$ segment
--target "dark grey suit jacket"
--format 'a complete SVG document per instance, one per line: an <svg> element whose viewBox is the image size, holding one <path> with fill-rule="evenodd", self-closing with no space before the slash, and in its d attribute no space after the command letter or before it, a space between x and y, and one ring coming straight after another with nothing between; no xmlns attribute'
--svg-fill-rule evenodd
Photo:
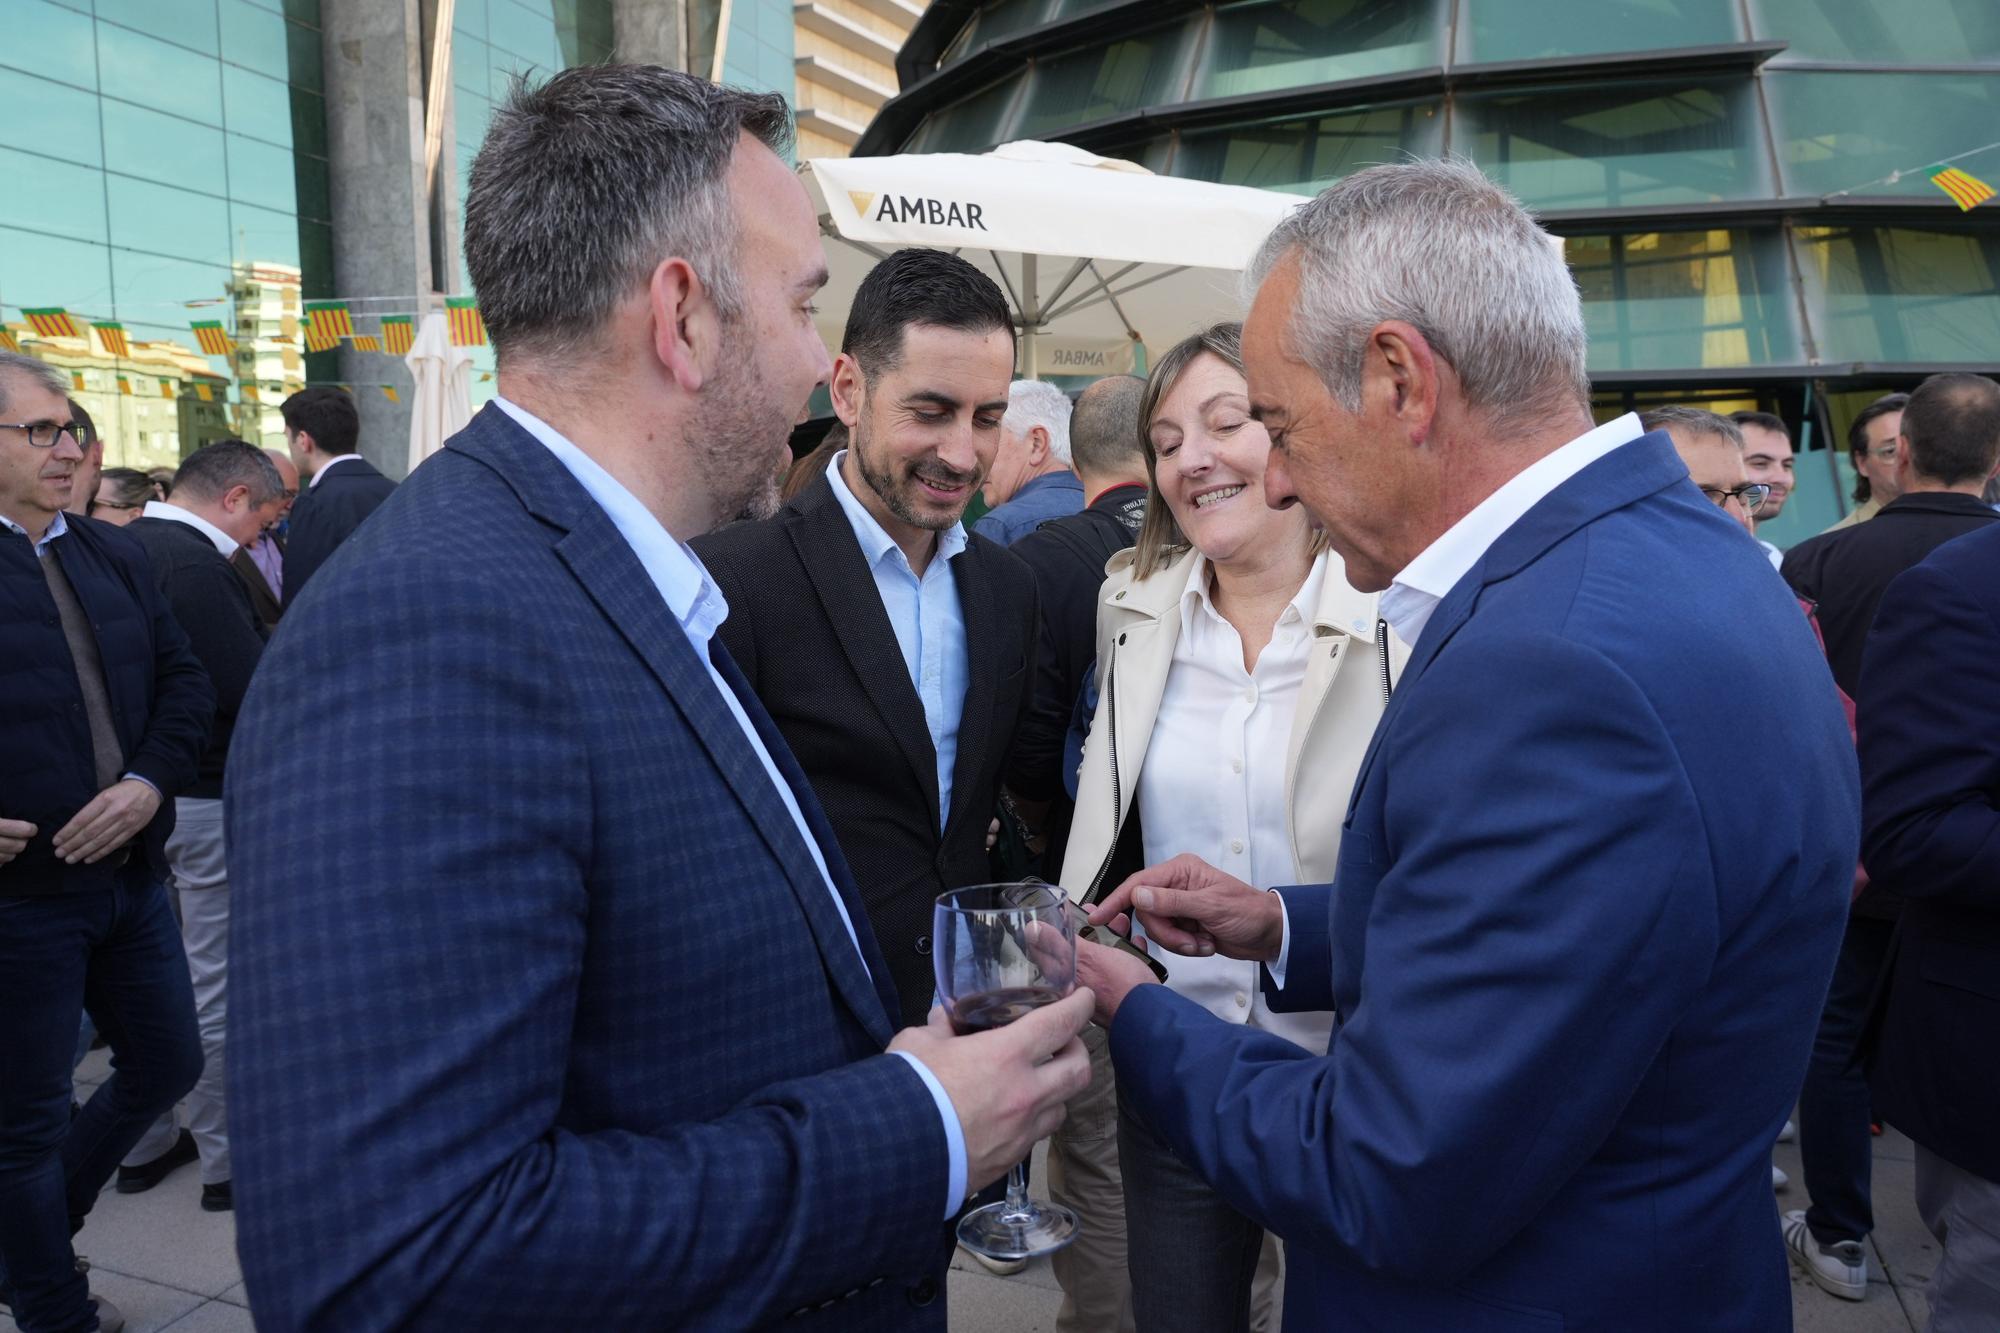
<svg viewBox="0 0 2000 1333"><path fill-rule="evenodd" d="M283 567L284 597L288 605L296 602L308 580L397 487L363 458L340 463L323 473L317 483L302 490L292 511Z"/></svg>

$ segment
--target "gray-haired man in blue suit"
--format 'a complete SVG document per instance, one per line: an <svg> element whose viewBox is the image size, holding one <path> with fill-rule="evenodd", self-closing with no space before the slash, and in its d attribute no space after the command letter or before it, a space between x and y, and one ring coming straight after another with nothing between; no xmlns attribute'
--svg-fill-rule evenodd
<svg viewBox="0 0 2000 1333"><path fill-rule="evenodd" d="M892 1033L893 990L844 860L796 763L714 634L729 608L684 541L741 513L772 508L789 426L829 367L810 306L827 273L808 197L778 154L790 132L784 104L650 66L571 69L499 108L471 175L466 256L498 356L500 396L335 553L288 614L240 717L228 796L232 872L238 887L230 1097L237 1114L239 1242L252 1309L262 1329L763 1328L942 1329L950 1216L1050 1129L1088 1072L1077 1034L1091 1007L1083 993L997 1033L953 1038L944 1024Z"/></svg>

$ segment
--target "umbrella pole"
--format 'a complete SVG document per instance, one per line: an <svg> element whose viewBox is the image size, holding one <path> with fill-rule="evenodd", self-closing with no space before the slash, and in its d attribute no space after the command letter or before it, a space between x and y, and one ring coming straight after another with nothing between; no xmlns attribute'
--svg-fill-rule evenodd
<svg viewBox="0 0 2000 1333"><path fill-rule="evenodd" d="M1022 258L1023 284L1023 352L1025 363L1023 378L1033 380L1040 379L1037 366L1037 332L1041 317L1037 286L1038 255L1027 253Z"/></svg>

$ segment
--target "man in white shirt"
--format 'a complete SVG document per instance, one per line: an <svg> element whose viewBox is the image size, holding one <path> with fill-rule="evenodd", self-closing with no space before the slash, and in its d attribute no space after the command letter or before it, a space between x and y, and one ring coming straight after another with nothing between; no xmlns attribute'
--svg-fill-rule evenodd
<svg viewBox="0 0 2000 1333"><path fill-rule="evenodd" d="M1467 162L1417 162L1357 172L1284 221L1252 268L1261 283L1243 339L1253 408L1272 435L1266 500L1309 506L1360 590L1383 589L1380 613L1412 648L1344 813L1334 882L1260 892L1186 854L1135 875L1092 915L1105 920L1134 907L1156 943L1179 952L1259 960L1273 1008L1332 1010L1339 1025L1325 1057L1211 1015L1157 984L1136 960L1087 944L1079 961L1110 1030L1120 1096L1232 1202L1288 1240L1287 1329L1366 1327L1651 1330L1783 1327L1791 1302L1769 1190L1768 1149L1793 1101L1836 949L1858 835L1858 780L1833 682L1803 618L1734 523L1693 487L1668 438L1627 417L1592 425L1581 306L1566 267L1530 216ZM1720 678L1764 729L1756 747L1716 723L1708 681Z"/></svg>
<svg viewBox="0 0 2000 1333"><path fill-rule="evenodd" d="M1769 486L1768 495L1756 517L1758 526L1774 520L1781 514L1793 487L1795 471L1794 449L1790 435L1781 418L1766 412L1745 410L1732 413L1729 418L1741 428L1745 440L1744 461L1748 482ZM1773 544L1759 537L1759 543L1775 568L1781 564L1783 553Z"/></svg>

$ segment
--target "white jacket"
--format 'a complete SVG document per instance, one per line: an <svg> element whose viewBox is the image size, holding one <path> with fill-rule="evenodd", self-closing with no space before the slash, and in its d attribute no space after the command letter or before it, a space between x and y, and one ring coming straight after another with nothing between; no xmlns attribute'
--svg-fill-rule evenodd
<svg viewBox="0 0 2000 1333"><path fill-rule="evenodd" d="M1132 576L1133 550L1112 557L1100 596L1097 637L1099 702L1082 760L1076 807L1060 881L1074 899L1085 897L1103 874L1131 810L1181 629L1180 606L1197 559L1183 553L1141 583ZM1330 552L1312 627L1312 646L1286 753L1286 809L1296 883L1325 883L1334 878L1341 824L1362 759L1387 702L1382 643L1387 642L1390 673L1399 674L1409 651L1377 617L1377 596L1350 587L1339 558ZM1218 958L1198 960L1168 956L1169 985L1227 1021L1251 1023L1323 1052L1331 1031L1331 1015L1270 1015L1259 997L1257 965Z"/></svg>

